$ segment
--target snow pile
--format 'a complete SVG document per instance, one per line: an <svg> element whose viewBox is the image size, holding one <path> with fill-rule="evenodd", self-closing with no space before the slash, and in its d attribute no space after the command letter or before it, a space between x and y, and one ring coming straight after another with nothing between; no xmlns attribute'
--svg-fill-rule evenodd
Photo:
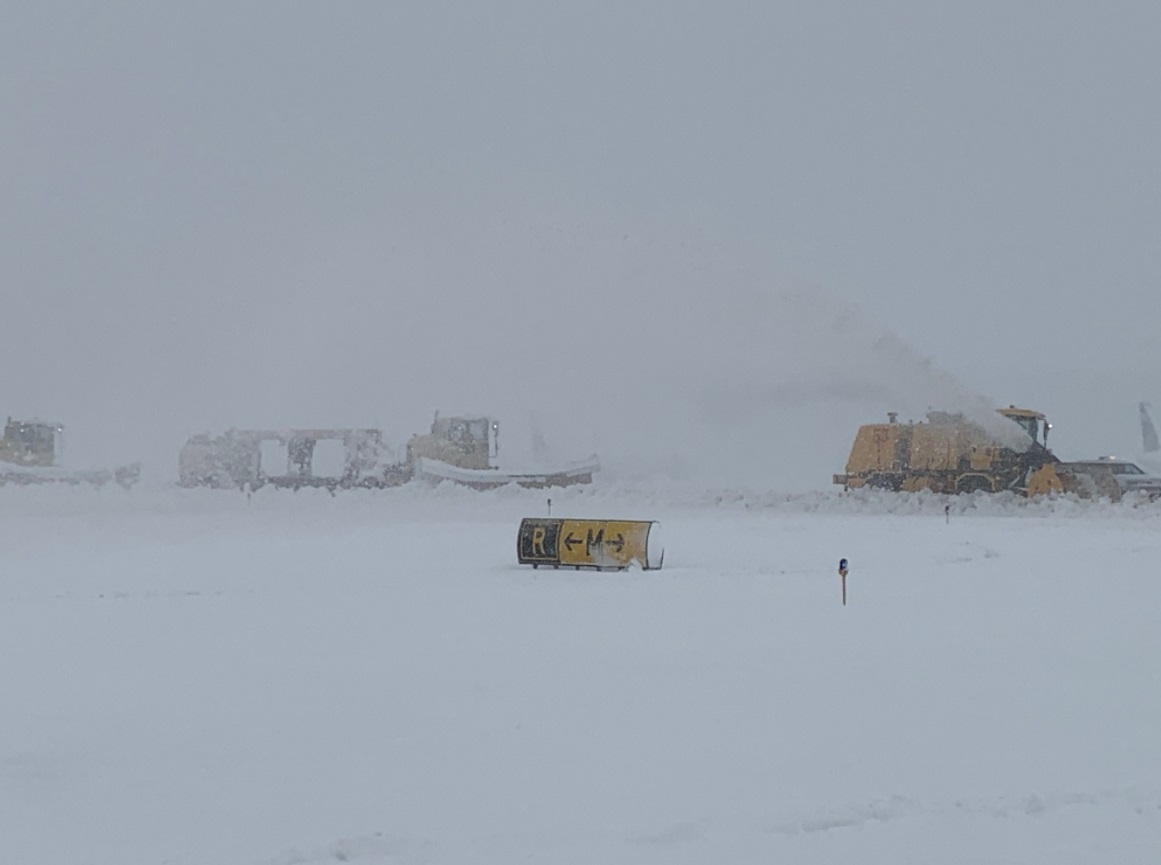
<svg viewBox="0 0 1161 865"><path fill-rule="evenodd" d="M256 511L273 514L323 513L334 519L361 518L370 512L430 518L473 519L501 514L534 516L552 513L581 517L656 513L719 512L724 518L735 512L760 511L775 514L826 514L859 516L914 515L970 517L1161 520L1161 502L1127 499L1116 504L1105 499L1082 500L1071 494L1025 498L1012 493L956 495L935 494L929 491L893 492L869 489L843 491L837 488L810 492L784 492L741 487L715 488L692 482L603 481L599 475L593 484L531 490L513 484L481 492L448 480L418 480L390 489L350 489L334 495L322 489L280 490L267 486L250 495L232 490L186 489L167 484L132 489L73 487L0 487L0 510L51 517L86 513L149 517L155 514L241 514Z"/></svg>

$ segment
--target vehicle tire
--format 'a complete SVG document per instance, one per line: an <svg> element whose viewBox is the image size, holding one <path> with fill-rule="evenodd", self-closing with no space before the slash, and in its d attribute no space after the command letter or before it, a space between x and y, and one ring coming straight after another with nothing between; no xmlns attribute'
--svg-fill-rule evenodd
<svg viewBox="0 0 1161 865"><path fill-rule="evenodd" d="M976 474L963 476L957 480L956 487L957 494L969 494L981 491L988 492L993 492L992 482L989 479L981 475Z"/></svg>

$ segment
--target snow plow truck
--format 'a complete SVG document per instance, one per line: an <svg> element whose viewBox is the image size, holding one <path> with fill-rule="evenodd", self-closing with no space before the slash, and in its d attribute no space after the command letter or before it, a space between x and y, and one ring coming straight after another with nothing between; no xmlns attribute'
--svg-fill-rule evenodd
<svg viewBox="0 0 1161 865"><path fill-rule="evenodd" d="M832 481L848 490L866 487L897 491L929 490L936 493L965 494L981 491L992 493L1009 491L1026 496L1068 491L1086 499L1099 494L1099 485L1082 466L1062 462L1046 447L1050 424L1041 412L1011 406L996 411L1015 425L988 423L988 429L961 413L929 412L925 421L900 423L895 412L888 413L888 422L861 426L856 435L844 474L836 474Z"/></svg>
<svg viewBox="0 0 1161 865"><path fill-rule="evenodd" d="M411 437L402 460L394 455L378 429L231 430L220 436L196 435L189 439L179 454L179 486L254 490L266 485L284 488L321 487L329 490L399 486L415 478L437 482L446 480L478 489L491 489L510 484L535 488L590 484L600 465L597 456L542 472L508 472L497 467L499 422L487 417L441 417L437 412L429 433Z"/></svg>
<svg viewBox="0 0 1161 865"><path fill-rule="evenodd" d="M109 469L95 469L79 470L64 468L59 464L62 448L62 438L64 427L60 424L34 420L17 420L8 416L0 443L0 484L33 485L60 483L75 485L86 484L99 487L113 481L126 489L139 481L140 463L134 463Z"/></svg>

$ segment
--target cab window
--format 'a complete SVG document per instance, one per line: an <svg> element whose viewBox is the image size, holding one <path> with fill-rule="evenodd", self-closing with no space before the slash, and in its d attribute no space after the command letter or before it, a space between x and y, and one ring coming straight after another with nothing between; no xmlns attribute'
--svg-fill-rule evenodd
<svg viewBox="0 0 1161 865"><path fill-rule="evenodd" d="M1013 418L1032 439L1034 441L1039 441L1039 423L1037 418L1033 417L1020 417Z"/></svg>

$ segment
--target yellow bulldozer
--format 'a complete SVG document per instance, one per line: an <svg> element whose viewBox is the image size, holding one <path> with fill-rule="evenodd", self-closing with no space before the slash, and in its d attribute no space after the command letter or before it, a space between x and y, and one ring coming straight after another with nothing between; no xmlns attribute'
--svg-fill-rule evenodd
<svg viewBox="0 0 1161 865"><path fill-rule="evenodd" d="M900 423L895 413L888 413L888 422L859 427L844 474L835 474L833 481L848 490L866 487L897 491L929 491L956 494L1010 491L1027 496L1070 491L1087 498L1093 487L1080 470L1059 460L1046 446L1050 424L1041 412L1011 406L997 411L1019 428L1004 428L1002 437L961 413L929 412L925 421Z"/></svg>

